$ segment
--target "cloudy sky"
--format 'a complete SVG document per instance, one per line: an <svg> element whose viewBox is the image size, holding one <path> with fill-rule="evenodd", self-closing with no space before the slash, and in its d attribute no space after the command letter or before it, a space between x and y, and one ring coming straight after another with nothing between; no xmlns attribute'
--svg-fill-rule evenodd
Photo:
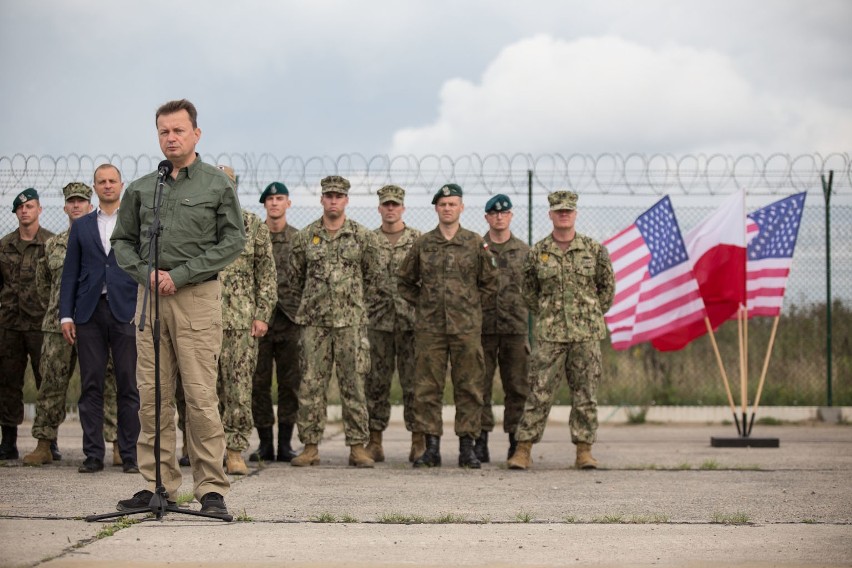
<svg viewBox="0 0 852 568"><path fill-rule="evenodd" d="M4 76L0 90L0 154L87 154L158 155L153 115L158 104L182 96L196 103L203 132L200 150L205 153L238 152L301 156L359 154L574 153L823 153L852 151L852 3L844 0L552 1L419 0L203 1L1 0L0 39Z"/></svg>

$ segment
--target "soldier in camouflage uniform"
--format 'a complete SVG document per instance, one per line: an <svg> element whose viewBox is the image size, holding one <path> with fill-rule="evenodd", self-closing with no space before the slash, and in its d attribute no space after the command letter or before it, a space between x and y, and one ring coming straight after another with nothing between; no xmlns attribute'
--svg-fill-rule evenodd
<svg viewBox="0 0 852 568"><path fill-rule="evenodd" d="M455 432L460 440L459 466L477 468L482 466L473 451L474 441L480 435L483 400L482 385L485 368L481 341L482 321L482 306L490 304L497 289L498 275L493 258L481 236L460 227L459 218L464 208L461 187L453 183L442 186L432 200L439 218L439 226L417 239L401 265L398 274L399 294L415 307L416 368L415 373L415 430L425 434L425 452L414 461L414 467L441 466L440 439L443 432L442 405L448 357L451 363L454 398L456 407Z"/></svg>
<svg viewBox="0 0 852 568"><path fill-rule="evenodd" d="M40 465L49 463L62 457L56 444L59 426L65 420L67 390L76 364L77 356L76 347L67 343L62 334L59 317L59 300L60 284L70 229L49 238L45 245L45 256L39 260L36 276L36 285L39 296L47 307L42 324L43 339L40 364L42 384L38 392L32 435L38 442L36 449L23 458L23 465ZM117 436L115 379L110 357L105 384L104 438L113 444L113 465L123 465L116 442ZM91 199L93 189L84 183L72 182L63 187L65 202L64 210L69 217L69 224L92 210Z"/></svg>
<svg viewBox="0 0 852 568"><path fill-rule="evenodd" d="M29 187L15 197L12 209L18 220L18 228L0 239L0 361L0 426L2 430L2 441L0 445L0 460L19 458L17 447L17 427L24 420L23 389L27 358L29 358L37 389L41 384L41 375L39 369L42 339L41 325L46 309L45 303L38 295L35 281L38 262L44 255L45 242L54 235L39 225L41 208L37 191Z"/></svg>
<svg viewBox="0 0 852 568"><path fill-rule="evenodd" d="M572 408L569 420L572 440L576 447L576 467L582 469L597 468L597 461L592 457L591 446L595 442L598 423L596 394L602 373L600 342L605 336L604 314L613 302L615 286L613 268L606 249L599 243L575 231L577 194L567 191L557 191L548 196L553 232L535 245L530 252L524 266L524 294L528 307L536 314L535 343L530 371L530 391L516 435L518 442L517 450L508 463L509 469L527 469L532 463L531 446L541 440L556 389L563 379L567 380L572 394Z"/></svg>
<svg viewBox="0 0 852 568"><path fill-rule="evenodd" d="M297 296L291 288L287 274L288 261L298 230L287 222L286 214L291 204L288 187L280 182L273 182L267 186L259 198L267 213L266 223L270 231L278 285L277 302L268 332L259 342L258 362L254 374L252 392L252 414L260 440L259 448L249 456L251 461L269 461L290 462L296 455L291 446L293 431L297 420L298 404L298 393L301 382L301 370L299 362L301 327L296 321L298 306ZM278 398L278 434L277 455L274 447L273 430L276 420L271 394L273 367L276 371Z"/></svg>
<svg viewBox="0 0 852 568"><path fill-rule="evenodd" d="M382 443L382 432L387 428L390 416L389 396L393 375L396 369L402 391L405 427L412 435L412 440L409 461L413 461L425 451L423 432L417 432L414 427L414 391L413 387L414 367L414 308L399 295L396 284L398 267L415 241L422 233L418 230L407 226L403 220L405 190L395 185L387 185L378 190L379 202L378 210L383 224L374 230L386 264L391 293L384 304L374 306L369 315L368 335L371 348L371 367L366 379L366 392L370 424L370 441L365 449L375 461L385 461Z"/></svg>
<svg viewBox="0 0 852 568"><path fill-rule="evenodd" d="M349 464L359 467L374 467L374 462L363 448L369 437L367 406L364 391L364 378L370 367L370 348L366 331L368 300L382 302L388 292L382 259L374 232L345 217L345 207L348 202L349 181L339 176L328 176L321 181L323 216L299 232L290 255L288 276L292 287L300 297L297 319L304 326L302 338L303 346L301 353L303 375L299 395L298 426L300 439L305 445L302 453L291 461L291 465L304 466L320 464L318 446L325 427L327 408L326 393L333 371L337 377L341 397L346 445L350 447ZM365 298L365 290L376 290L378 298Z"/></svg>
<svg viewBox="0 0 852 568"><path fill-rule="evenodd" d="M503 428L509 438L509 458L516 448L515 430L520 419L529 390L528 376L529 342L528 311L521 292L522 268L530 247L512 234L510 227L512 216L512 201L507 195L497 194L485 204L485 218L490 228L483 237L494 257L499 271L499 286L491 304L483 305L482 343L485 359L485 370L483 389L482 433L476 442L474 450L480 462L486 463L490 461L488 446L488 433L493 431L495 423L491 403L494 374L499 364L500 377L504 393L504 409Z"/></svg>

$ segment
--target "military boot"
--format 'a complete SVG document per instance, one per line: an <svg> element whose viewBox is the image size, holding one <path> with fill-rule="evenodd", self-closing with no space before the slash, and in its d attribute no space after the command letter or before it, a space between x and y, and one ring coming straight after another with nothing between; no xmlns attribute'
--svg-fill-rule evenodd
<svg viewBox="0 0 852 568"><path fill-rule="evenodd" d="M263 428L257 428L260 441L258 448L255 452L251 453L249 457L249 461L254 462L261 461L274 461L275 455L273 445L273 431L272 427L265 427Z"/></svg>
<svg viewBox="0 0 852 568"><path fill-rule="evenodd" d="M507 465L509 469L516 469L525 470L532 466L533 460L531 456L532 442L517 442L517 447L512 457L508 460Z"/></svg>
<svg viewBox="0 0 852 568"><path fill-rule="evenodd" d="M232 475L248 475L248 469L239 450L234 450L228 449L227 454L225 468L226 472Z"/></svg>
<svg viewBox="0 0 852 568"><path fill-rule="evenodd" d="M595 469L598 467L598 463L591 453L591 444L580 442L576 443L576 461L575 465L577 469Z"/></svg>
<svg viewBox="0 0 852 568"><path fill-rule="evenodd" d="M51 440L43 440L39 439L35 450L29 454L25 455L23 459L23 464L26 466L42 465L52 463L53 459L50 449Z"/></svg>
<svg viewBox="0 0 852 568"><path fill-rule="evenodd" d="M306 444L300 454L290 461L291 466L301 467L319 465L320 461L317 444Z"/></svg>
<svg viewBox="0 0 852 568"><path fill-rule="evenodd" d="M412 432L411 437L411 447L409 457L409 462L414 462L418 457L422 456L426 449L425 440L425 435L421 432Z"/></svg>
<svg viewBox="0 0 852 568"><path fill-rule="evenodd" d="M375 464L374 460L368 453L363 445L359 444L355 444L350 447L349 465L361 468L373 468Z"/></svg>
<svg viewBox="0 0 852 568"><path fill-rule="evenodd" d="M367 454L372 458L374 462L385 462L385 457L382 445L382 441L383 433L380 431L370 431L370 439L365 449Z"/></svg>
<svg viewBox="0 0 852 568"><path fill-rule="evenodd" d="M515 453L518 443L513 432L508 435L509 439L509 447L508 452L507 459L511 459Z"/></svg>
<svg viewBox="0 0 852 568"><path fill-rule="evenodd" d="M288 423L279 423L278 429L279 433L278 435L277 454L276 459L280 462L289 462L298 455L292 450L291 441L294 428L294 424Z"/></svg>
<svg viewBox="0 0 852 568"><path fill-rule="evenodd" d="M123 465L123 460L120 454L119 446L116 440L112 444L113 449L112 466L119 466Z"/></svg>
<svg viewBox="0 0 852 568"><path fill-rule="evenodd" d="M474 438L470 436L462 436L459 440L459 454L458 463L460 467L465 467L475 469L481 469L481 463L474 450Z"/></svg>
<svg viewBox="0 0 852 568"><path fill-rule="evenodd" d="M476 457L480 463L490 463L490 454L488 446L488 437L489 435L487 431L482 431L479 437L475 440L474 451Z"/></svg>
<svg viewBox="0 0 852 568"><path fill-rule="evenodd" d="M61 461L62 455L58 447L57 442L55 439L51 441L50 450L52 455L53 461Z"/></svg>
<svg viewBox="0 0 852 568"><path fill-rule="evenodd" d="M2 426L2 442L0 442L0 460L4 460L19 459L19 454L16 444L17 438L17 426Z"/></svg>
<svg viewBox="0 0 852 568"><path fill-rule="evenodd" d="M413 467L417 468L424 467L441 467L440 441L440 437L435 435L425 434L425 450L413 463Z"/></svg>

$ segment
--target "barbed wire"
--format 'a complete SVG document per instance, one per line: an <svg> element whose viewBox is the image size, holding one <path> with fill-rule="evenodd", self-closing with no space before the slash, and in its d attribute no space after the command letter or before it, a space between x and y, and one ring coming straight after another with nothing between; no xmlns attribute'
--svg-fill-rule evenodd
<svg viewBox="0 0 852 568"><path fill-rule="evenodd" d="M287 156L279 158L270 153L221 153L201 155L206 162L231 166L239 177L241 193L260 193L271 181L283 181L292 189L300 188L310 193L318 193L320 178L333 174L346 176L352 183L352 194L367 194L388 183L398 184L414 194L429 194L448 180L463 185L466 193L481 194L506 193L527 194L531 171L535 193L564 189L590 193L628 195L711 195L731 192L741 187L748 188L750 192L770 195L819 187L821 175L833 169L835 193L852 194L852 160L848 153L790 155L777 153L766 156L758 154L727 155L723 154L599 154L470 154L453 157L442 155L376 155L368 157L358 153L314 157ZM109 162L120 169L126 181L131 181L156 169L161 157L148 155L130 156L100 154L94 155L69 154L63 156L18 154L0 157L0 197L31 187L58 196L62 186L71 181L90 181L96 166Z"/></svg>

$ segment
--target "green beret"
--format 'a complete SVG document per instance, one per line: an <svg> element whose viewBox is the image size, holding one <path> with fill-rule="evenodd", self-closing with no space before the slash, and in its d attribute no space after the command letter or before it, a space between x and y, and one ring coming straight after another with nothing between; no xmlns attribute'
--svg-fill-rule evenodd
<svg viewBox="0 0 852 568"><path fill-rule="evenodd" d="M13 201L13 205L12 212L16 212L17 208L27 201L35 200L39 200L39 196L37 192L34 188L27 188L15 197Z"/></svg>
<svg viewBox="0 0 852 568"><path fill-rule="evenodd" d="M260 196L259 202L263 204L268 196L272 195L285 195L289 196L289 191L285 184L278 182L271 182L265 189Z"/></svg>
<svg viewBox="0 0 852 568"><path fill-rule="evenodd" d="M560 210L576 210L578 198L576 193L569 191L557 191L549 194L548 199L551 211Z"/></svg>
<svg viewBox="0 0 852 568"><path fill-rule="evenodd" d="M389 202L394 202L401 205L404 203L405 191L403 188L395 185L385 185L376 192L378 193L380 205Z"/></svg>
<svg viewBox="0 0 852 568"><path fill-rule="evenodd" d="M463 193L462 188L458 185L454 183L448 183L441 187L434 195L431 203L435 205L440 198L445 197L455 196L462 197Z"/></svg>
<svg viewBox="0 0 852 568"><path fill-rule="evenodd" d="M321 181L322 193L337 193L347 195L350 188L350 182L341 176L333 175L325 177Z"/></svg>
<svg viewBox="0 0 852 568"><path fill-rule="evenodd" d="M512 209L512 204L511 200L507 195L501 194L497 194L487 201L485 208L485 212L488 213L492 211L500 212L501 211L508 211Z"/></svg>
<svg viewBox="0 0 852 568"><path fill-rule="evenodd" d="M78 182L72 182L63 187L63 194L66 201L74 197L82 198L88 201L91 201L92 193L92 188L84 183Z"/></svg>

